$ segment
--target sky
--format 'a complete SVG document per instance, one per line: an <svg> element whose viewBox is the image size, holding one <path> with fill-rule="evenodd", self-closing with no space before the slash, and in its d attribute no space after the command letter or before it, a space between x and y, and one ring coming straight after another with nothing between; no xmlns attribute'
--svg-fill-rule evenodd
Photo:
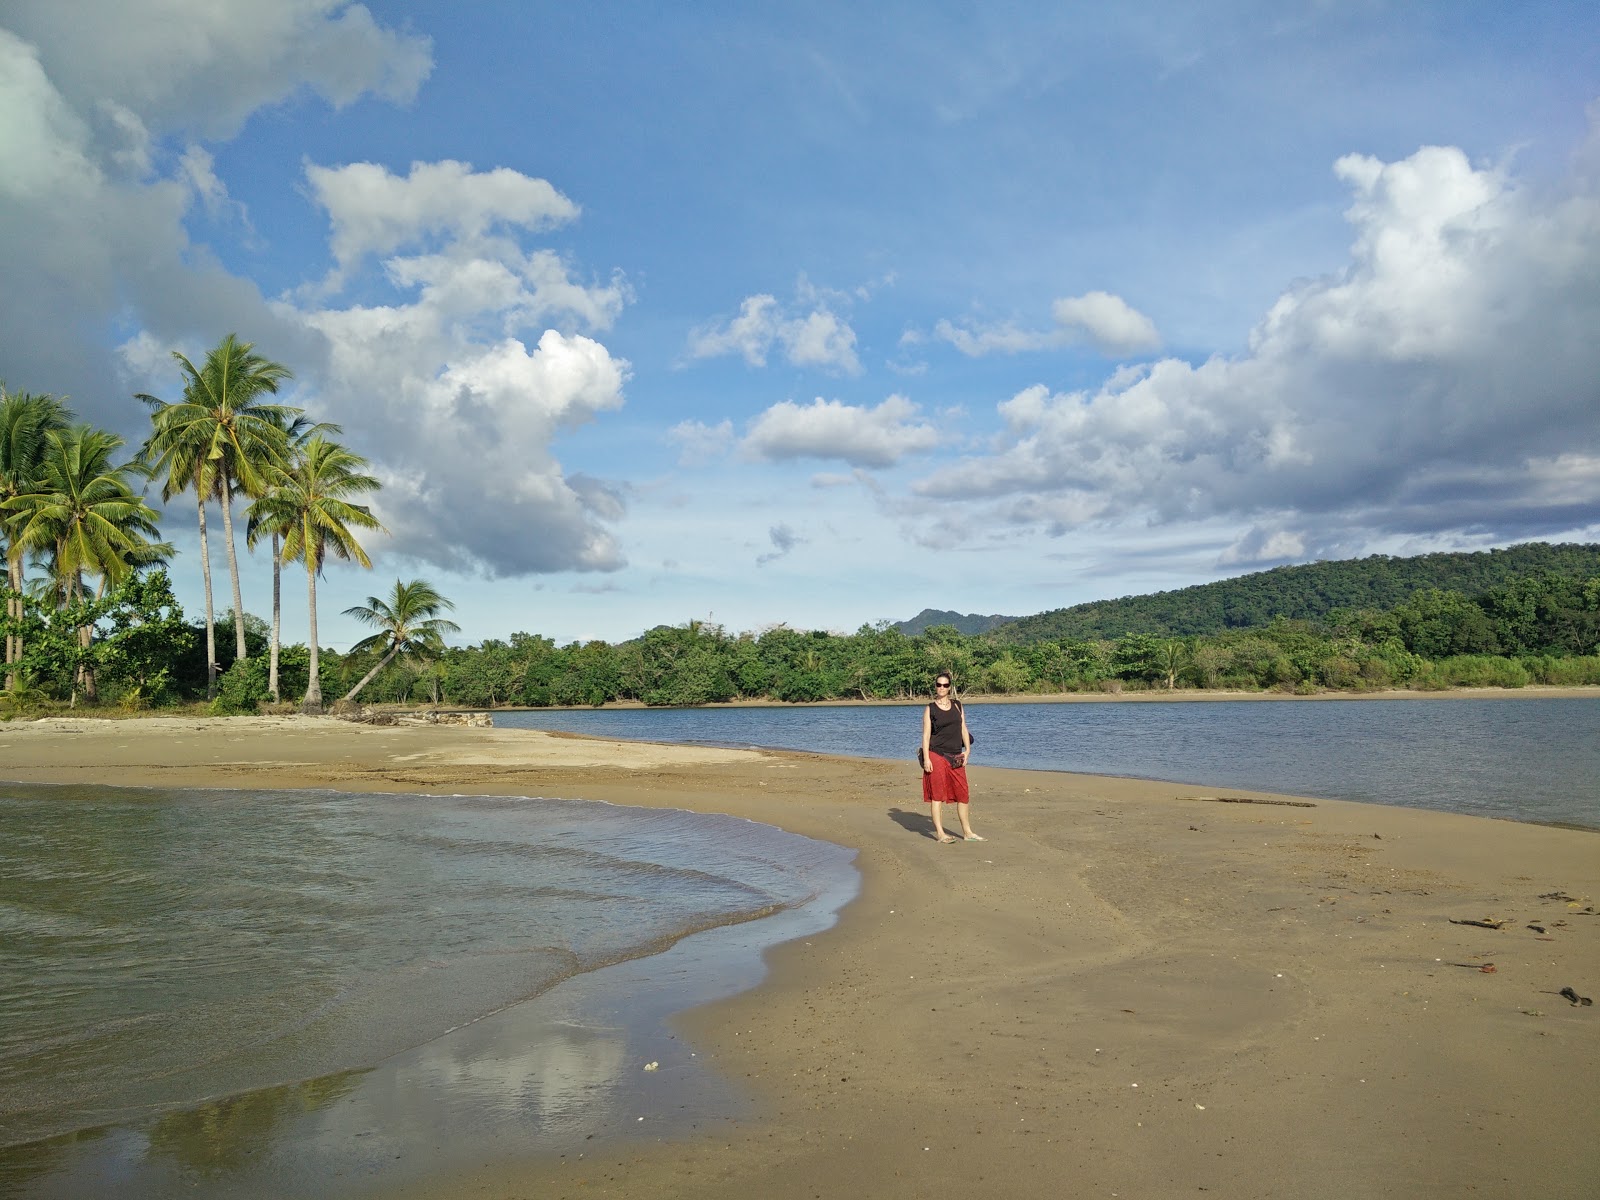
<svg viewBox="0 0 1600 1200"><path fill-rule="evenodd" d="M63 394L79 416L139 443L150 427L135 392L180 397L174 350L199 358L230 332L295 372L281 399L331 423L385 484L372 503L387 532L364 536L374 569L330 562L318 587L321 641L342 650L366 632L342 610L419 577L453 600L462 644L519 632L620 642L660 623L843 630L936 609L1021 615L1321 559L1481 549L1531 540L1600 542L1600 6L1546 2L895 3L346 3L342 0L0 0L0 379L9 389ZM166 509L174 585L187 613L202 611L194 501L184 496ZM242 547L246 610L268 616L270 564ZM305 573L285 573L285 638L305 638ZM219 610L228 605L226 563L213 553Z"/></svg>

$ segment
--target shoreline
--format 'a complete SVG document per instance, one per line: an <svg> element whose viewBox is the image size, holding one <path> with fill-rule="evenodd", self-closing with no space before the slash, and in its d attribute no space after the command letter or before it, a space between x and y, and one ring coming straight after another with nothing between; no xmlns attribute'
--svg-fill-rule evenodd
<svg viewBox="0 0 1600 1200"><path fill-rule="evenodd" d="M1323 691L1307 694L1287 692L1189 688L1116 692L992 693L959 693L960 700L985 704L1166 703L1240 701L1261 702L1322 702L1388 700L1437 700L1586 698L1600 696L1600 686L1529 685L1521 688L1453 688L1425 691L1400 688L1377 689L1369 691ZM919 706L927 702L927 697L906 698L842 699L800 702L789 702L767 699L744 699L687 706L707 709L893 706ZM622 700L596 705L498 706L492 709L440 708L436 711L470 711L507 712L653 710L641 700ZM427 710L427 706L394 706L395 713ZM377 706L377 711L390 711L389 706Z"/></svg>
<svg viewBox="0 0 1600 1200"><path fill-rule="evenodd" d="M908 764L434 726L366 727L323 719L266 717L95 722L83 732L0 725L1 774L24 781L567 796L741 816L856 849L862 889L831 931L768 951L768 978L753 990L679 1016L672 1025L757 1113L709 1135L600 1149L583 1159L502 1160L409 1184L377 1182L378 1193L399 1196L810 1196L816 1193L909 1196L1049 1194L1070 1171L1078 1195L1192 1196L1198 1186L1230 1197L1443 1194L1586 1197L1600 1162L1587 1126L1600 1101L1595 1008L1568 1005L1558 989L1600 994L1600 857L1580 831L1322 799L1308 807L1204 802L1213 790L1147 781L974 766L974 824L990 841L945 847L931 842ZM1509 922L1497 931L1453 923L1490 915Z"/></svg>

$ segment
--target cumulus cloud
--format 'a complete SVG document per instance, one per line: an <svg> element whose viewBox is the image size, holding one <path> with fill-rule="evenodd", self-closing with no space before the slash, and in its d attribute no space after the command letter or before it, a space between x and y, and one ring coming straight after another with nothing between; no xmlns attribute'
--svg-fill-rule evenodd
<svg viewBox="0 0 1600 1200"><path fill-rule="evenodd" d="M1046 350L1087 342L1108 356L1147 352L1160 347L1160 337L1153 322L1117 296L1101 291L1091 291L1081 296L1057 299L1052 306L1055 327L1042 330L1024 328L1010 322L982 325L959 325L945 318L935 324L934 335L970 357Z"/></svg>
<svg viewBox="0 0 1600 1200"><path fill-rule="evenodd" d="M347 269L367 255L382 255L438 237L459 243L477 240L497 228L514 227L535 232L569 222L579 214L578 207L546 181L505 168L475 173L469 164L448 160L434 163L413 162L409 175L401 178L379 165L364 162L335 167L308 165L305 173L315 201L327 212L331 227L330 246L341 268Z"/></svg>
<svg viewBox="0 0 1600 1200"><path fill-rule="evenodd" d="M906 456L929 452L940 443L940 434L933 426L918 420L919 408L904 396L892 395L875 407L854 406L819 398L805 406L786 400L766 409L752 422L739 448L748 457L775 461L805 458L839 459L859 467L890 467Z"/></svg>
<svg viewBox="0 0 1600 1200"><path fill-rule="evenodd" d="M334 274L316 289L270 301L189 238L187 217L241 215L201 138L227 137L259 107L308 91L338 107L366 94L405 103L428 73L427 40L385 29L359 4L302 0L266 5L240 0L157 0L133 5L88 0L75 6L26 2L8 6L0 44L0 332L0 354L10 386L69 393L82 416L138 435L130 390L169 395L177 385L167 353L175 346L198 355L231 329L297 370L296 400L341 425L387 485L378 504L396 550L443 566L492 574L613 569L624 561L609 526L625 513L624 485L564 471L553 450L561 434L620 407L629 369L592 335L609 327L630 296L624 280L582 280L566 260L531 239L578 216L578 207L547 182L503 168L479 171L460 162L417 163L400 175L369 163L307 165L305 195L325 216ZM122 330L120 347L104 349L112 328ZM359 278L360 296L340 294Z"/></svg>
<svg viewBox="0 0 1600 1200"><path fill-rule="evenodd" d="M194 136L227 136L251 111L308 89L340 105L372 92L405 101L429 71L428 41L383 29L360 5L302 0L266 5L243 0L159 0L138 4L101 0L65 5L38 0L6 4L0 36L0 272L0 358L11 386L68 393L82 416L125 430L136 415L124 401L128 392L153 380L125 378L101 331L131 321L168 347L188 340L197 329L244 332L275 357L300 364L317 355L318 338L302 323L268 305L253 284L228 273L190 239L184 222L195 206L219 216L232 204L207 152L191 143Z"/></svg>
<svg viewBox="0 0 1600 1200"><path fill-rule="evenodd" d="M1519 185L1501 171L1473 167L1457 148L1427 147L1396 163L1352 154L1334 165L1353 197L1346 215L1355 234L1347 269L1285 291L1254 330L1246 354L1194 364L1170 358L1119 371L1095 390L1062 394L1037 385L998 405L1006 430L998 449L944 472L941 484L989 501L997 517L1059 533L1094 521L1141 517L1164 523L1223 516L1256 523L1224 556L1235 563L1302 557L1378 535L1446 530L1498 539L1556 533L1600 520L1600 317L1600 195L1592 178L1578 176L1558 195Z"/></svg>
<svg viewBox="0 0 1600 1200"><path fill-rule="evenodd" d="M1055 300L1051 311L1058 326L1065 331L1078 331L1096 346L1109 353L1129 353L1153 350L1159 346L1160 339L1154 324L1148 317L1132 308L1120 297L1101 291L1092 291L1082 296Z"/></svg>
<svg viewBox="0 0 1600 1200"><path fill-rule="evenodd" d="M771 294L748 296L741 304L738 315L722 323L713 323L691 332L688 351L691 360L739 355L751 366L764 367L775 349L792 365L854 375L862 370L856 351L856 334L849 324L830 308L827 295L801 280L796 305L784 306Z"/></svg>
<svg viewBox="0 0 1600 1200"><path fill-rule="evenodd" d="M238 0L156 0L137 4L121 0L14 0L6 6L5 26L40 50L56 87L77 112L103 115L109 134L120 124L124 138L133 122L155 132L184 131L211 138L232 136L251 112L307 89L339 108L370 92L396 102L408 102L432 70L430 39L383 28L366 7L343 0L274 0L273 4Z"/></svg>

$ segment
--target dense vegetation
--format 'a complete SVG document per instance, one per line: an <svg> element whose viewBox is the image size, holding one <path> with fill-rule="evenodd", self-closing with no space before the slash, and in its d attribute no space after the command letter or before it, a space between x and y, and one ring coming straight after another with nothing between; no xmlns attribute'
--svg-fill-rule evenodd
<svg viewBox="0 0 1600 1200"><path fill-rule="evenodd" d="M364 459L331 439L339 427L310 421L301 409L269 402L291 371L229 334L198 365L174 351L184 381L181 397L170 402L144 393L137 397L150 411L150 434L132 457L122 457L123 438L75 420L64 400L49 394L0 392L0 542L7 568L3 593L4 677L0 713L59 703L115 703L133 709L203 697L222 711L247 711L263 700L300 693L307 711L321 709L321 664L317 638L316 582L330 557L371 565L356 532L382 528L359 498L379 488ZM396 581L397 609L376 598L350 612L379 630L351 653L389 661L441 651L445 623L435 615L450 604L419 580L408 586ZM163 567L174 551L157 539L159 516L135 489L157 483L165 501L191 492L195 501L205 612L198 626L185 622ZM273 569L272 622L265 629L244 610L235 533L235 504L246 525L247 546L270 542ZM280 645L279 573L291 561L305 566L309 603L309 636L304 647ZM233 603L227 615L235 633L230 653L216 645L208 510L219 510ZM362 670L350 697L372 677ZM350 664L338 662L340 683Z"/></svg>
<svg viewBox="0 0 1600 1200"><path fill-rule="evenodd" d="M447 651L420 675L396 668L373 683L372 696L399 702L436 691L451 703L475 707L506 705L587 705L627 699L651 705L685 705L758 698L797 702L833 699L893 699L925 695L935 670L950 668L966 693L1113 691L1186 687L1306 691L1600 683L1600 576L1583 580L1552 573L1518 579L1474 596L1440 589L1423 589L1393 609L1338 609L1320 622L1281 619L1203 637L1166 637L1136 632L1109 639L1043 639L1020 645L939 625L913 637L886 623L848 635L780 628L736 635L700 622L654 628L639 639L616 645L599 641L558 647L550 639L526 634Z"/></svg>
<svg viewBox="0 0 1600 1200"><path fill-rule="evenodd" d="M324 682L342 697L474 707L600 704L620 700L675 706L758 698L792 702L924 696L935 670L950 669L968 694L1194 687L1307 691L1467 685L1600 684L1600 546L1525 545L1497 551L1310 564L1182 590L1066 609L987 628L999 619L928 611L906 626L867 625L851 635L777 628L735 635L703 622L658 627L629 642L558 645L534 633L447 649L449 601L423 580L396 581L391 593L345 611L375 631L343 656L318 648L316 584L330 558L371 565L357 532L382 528L360 499L378 488L363 459L332 439L339 429L269 400L290 372L229 335L198 366L177 354L185 383L181 399L139 398L150 408L150 436L126 459L121 437L77 422L55 396L0 392L0 541L7 567L4 595L5 680L0 716L66 704L143 708L204 700L221 712L251 711L266 700L321 708ZM206 611L187 620L173 597L157 515L136 489L154 483L167 501L188 493L195 500ZM236 504L248 549L269 548L274 571L270 623L244 610L235 536ZM306 642L282 644L278 572L288 562L304 566L310 608ZM209 512L219 512L233 604L218 620L212 609ZM218 645L218 625L235 634Z"/></svg>
<svg viewBox="0 0 1600 1200"><path fill-rule="evenodd" d="M1379 555L1357 560L1328 561L1277 568L1232 579L1170 591L1083 604L1022 618L994 630L996 637L1009 645L1064 638L1089 639L1117 638L1129 632L1181 637L1213 635L1227 630L1264 627L1276 618L1325 622L1338 609L1390 610L1406 602L1416 592L1431 588L1477 596L1529 576L1552 574L1578 579L1600 576L1600 545L1530 543L1485 552L1432 554L1401 558Z"/></svg>

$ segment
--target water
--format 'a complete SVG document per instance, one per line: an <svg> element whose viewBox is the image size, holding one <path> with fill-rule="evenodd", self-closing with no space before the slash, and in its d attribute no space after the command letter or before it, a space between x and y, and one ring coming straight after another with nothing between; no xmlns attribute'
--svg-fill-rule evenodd
<svg viewBox="0 0 1600 1200"><path fill-rule="evenodd" d="M1555 698L1250 701L983 704L979 697L968 704L969 725L976 738L974 764L1125 776L1442 810L1484 816L1600 827L1600 696ZM903 706L536 711L496 713L498 727L558 729L589 734L660 741L801 749L834 754L911 760L920 739L920 710Z"/></svg>
<svg viewBox="0 0 1600 1200"><path fill-rule="evenodd" d="M0 784L0 1148L85 1129L158 1121L155 1133L173 1127L171 1114L206 1097L273 1097L322 1079L335 1097L351 1090L348 1074L393 1059L568 980L663 949L687 934L767 917L749 929L784 928L770 917L824 907L812 920L824 927L855 888L850 851L735 818L557 800L248 791L160 791ZM118 1138L99 1138L90 1157L123 1181L146 1170L152 1138L142 1134L130 1152ZM546 1058L569 1036L579 1015L541 1028ZM491 1088L485 1107L505 1110L536 1084L519 1075L511 1096ZM80 1164L55 1177L64 1194L84 1194ZM0 1192L9 1193L7 1167L29 1158L0 1152ZM295 1091L290 1108L309 1104ZM462 1123L485 1124L481 1111Z"/></svg>

